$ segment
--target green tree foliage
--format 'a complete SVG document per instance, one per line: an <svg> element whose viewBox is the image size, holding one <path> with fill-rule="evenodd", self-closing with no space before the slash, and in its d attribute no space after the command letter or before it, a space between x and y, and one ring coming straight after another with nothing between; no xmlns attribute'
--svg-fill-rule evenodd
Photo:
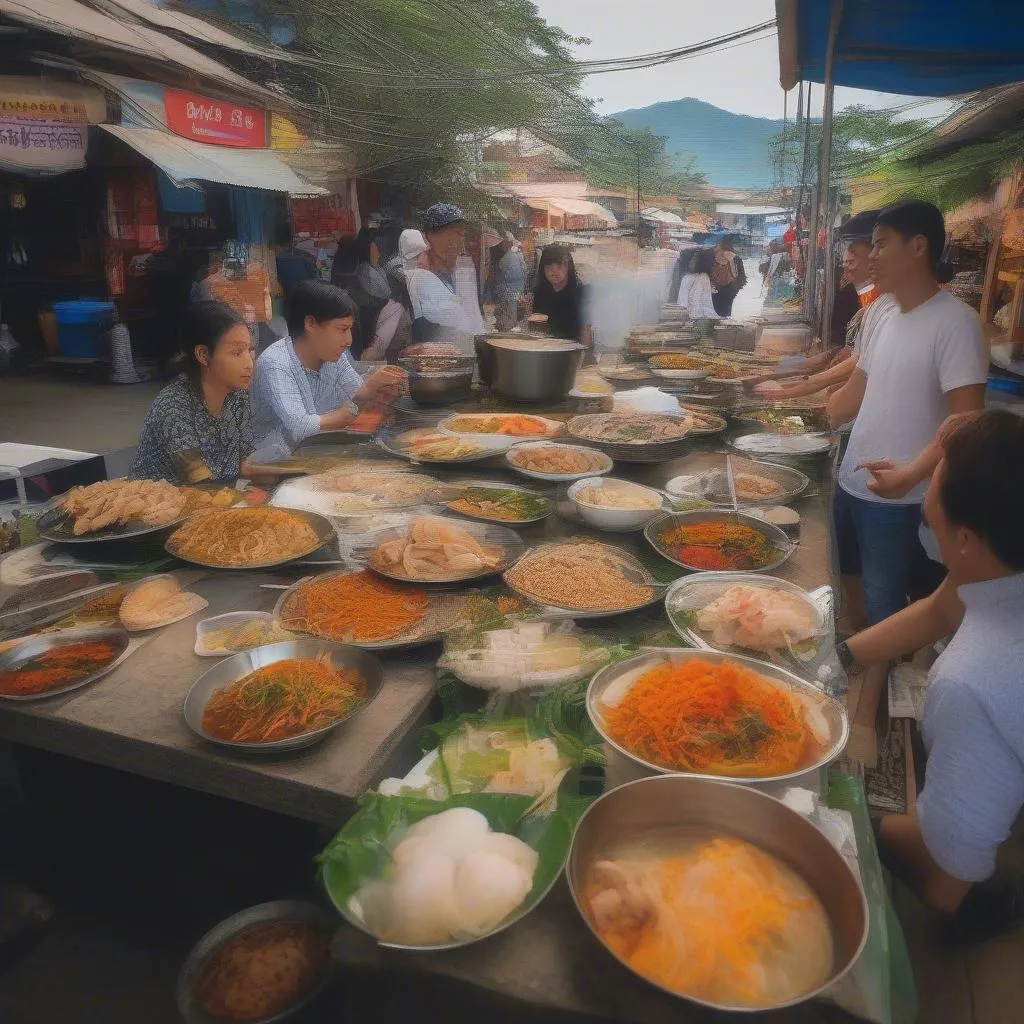
<svg viewBox="0 0 1024 1024"><path fill-rule="evenodd" d="M497 130L525 128L582 161L595 184L635 189L636 152L640 151L645 191L673 191L693 177L671 168L660 137L604 124L580 93L581 75L569 48L585 42L544 21L532 0L344 0L289 0L289 10L300 30L296 48L308 58L297 66L279 67L280 85L307 101L310 123L322 138L343 142L356 150L360 173L408 184L423 204L447 196L478 208L482 200L472 189L473 156L480 142ZM263 0L270 13L276 0Z"/></svg>
<svg viewBox="0 0 1024 1024"><path fill-rule="evenodd" d="M972 199L990 195L1001 180L1012 172L1024 159L1024 131L1013 131L933 157L920 157L896 154L878 162L870 168L870 175L883 180L885 189L884 202L894 202L911 196L929 201L948 212Z"/></svg>
<svg viewBox="0 0 1024 1024"><path fill-rule="evenodd" d="M879 160L892 155L925 136L932 125L928 120L900 118L898 110L877 110L854 104L836 113L833 119L832 146L830 179L834 183L843 183L853 177L869 173ZM792 185L801 181L805 124L787 123L786 128L773 139L771 147L775 178L780 185ZM817 180L817 158L822 135L822 121L812 120L809 127L809 165L805 182L812 183Z"/></svg>
<svg viewBox="0 0 1024 1024"><path fill-rule="evenodd" d="M553 129L575 118L592 116L578 97L580 79L569 47L581 41L546 23L530 0L488 0L484 5L448 0L347 0L342 5L318 0L292 0L290 7L299 27L298 47L310 58L300 67L280 70L283 85L304 97L323 138L346 142L358 152L361 173L407 182L429 197L459 189L467 180L467 155L477 140L500 128Z"/></svg>

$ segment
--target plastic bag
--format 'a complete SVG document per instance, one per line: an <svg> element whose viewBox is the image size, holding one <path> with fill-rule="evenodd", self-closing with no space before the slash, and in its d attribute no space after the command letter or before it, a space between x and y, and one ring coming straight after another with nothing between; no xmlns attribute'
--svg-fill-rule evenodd
<svg viewBox="0 0 1024 1024"><path fill-rule="evenodd" d="M619 392L615 394L613 412L661 413L679 414L681 410L680 404L676 398L654 387L649 386L628 391Z"/></svg>

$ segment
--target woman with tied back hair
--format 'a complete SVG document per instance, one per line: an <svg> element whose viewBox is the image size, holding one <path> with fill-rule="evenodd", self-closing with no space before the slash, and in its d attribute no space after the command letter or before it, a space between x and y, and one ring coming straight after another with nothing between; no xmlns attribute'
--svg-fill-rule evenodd
<svg viewBox="0 0 1024 1024"><path fill-rule="evenodd" d="M592 347L593 339L592 328L585 318L586 289L579 279L571 253L565 245L552 244L544 247L541 253L536 282L533 293L532 313L547 315L550 332L553 337L576 341L588 348Z"/></svg>
<svg viewBox="0 0 1024 1024"><path fill-rule="evenodd" d="M232 480L246 473L245 461L254 449L253 432L248 393L254 373L254 357L249 329L240 316L221 301L203 301L188 306L182 316L180 362L183 371L157 395L145 419L138 449L129 474L133 479L163 479L175 484L189 484L209 480Z"/></svg>

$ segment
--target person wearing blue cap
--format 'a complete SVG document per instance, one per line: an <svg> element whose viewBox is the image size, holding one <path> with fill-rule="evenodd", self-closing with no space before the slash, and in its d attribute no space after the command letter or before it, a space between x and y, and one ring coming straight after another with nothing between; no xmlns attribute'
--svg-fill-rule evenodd
<svg viewBox="0 0 1024 1024"><path fill-rule="evenodd" d="M414 315L413 336L415 341L444 341L455 345L466 354L473 354L473 337L484 333L484 323L480 307L475 268L471 259L464 253L466 241L466 220L461 208L449 203L438 203L426 210L423 223L423 234L427 242L426 269L414 269L407 282Z"/></svg>

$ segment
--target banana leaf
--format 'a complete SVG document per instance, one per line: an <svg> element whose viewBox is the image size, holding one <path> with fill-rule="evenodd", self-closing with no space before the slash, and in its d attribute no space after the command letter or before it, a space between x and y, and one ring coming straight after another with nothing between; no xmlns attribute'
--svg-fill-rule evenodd
<svg viewBox="0 0 1024 1024"><path fill-rule="evenodd" d="M484 815L494 831L514 835L535 850L539 858L532 889L520 907L494 931L501 930L521 919L544 898L564 868L576 823L590 801L585 799L561 801L558 810L551 814L532 813L533 798L504 794L469 794L453 796L444 801L408 796L384 796L371 792L360 798L358 810L316 859L327 895L344 919L365 932L367 927L349 907L350 901L364 883L384 876L391 869L391 851L404 830L419 821L453 807L469 807ZM457 939L440 947L426 945L424 949L462 945L475 940Z"/></svg>

